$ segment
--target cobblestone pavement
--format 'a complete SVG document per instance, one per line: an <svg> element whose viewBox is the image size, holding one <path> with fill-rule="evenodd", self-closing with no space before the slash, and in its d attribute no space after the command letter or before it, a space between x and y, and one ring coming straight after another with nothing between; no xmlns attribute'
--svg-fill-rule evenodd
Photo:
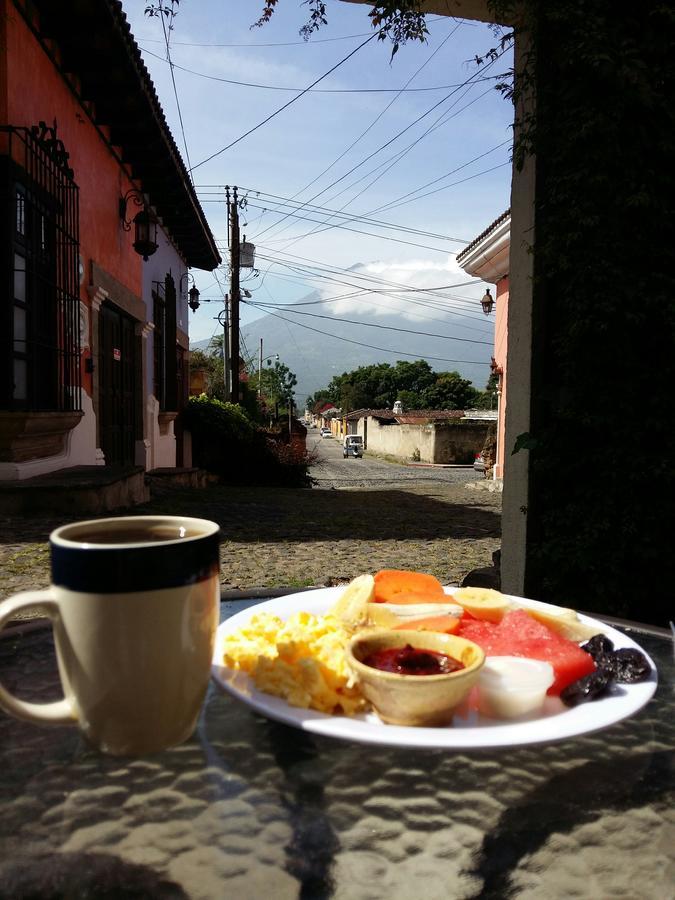
<svg viewBox="0 0 675 900"><path fill-rule="evenodd" d="M469 470L410 470L402 477L390 467L387 479L359 485L352 483L354 469L345 469L348 481L320 476L317 488L295 489L213 486L203 490L169 489L148 504L133 509L133 514L150 513L183 514L212 519L222 526L221 577L223 590L252 590L258 588L284 588L331 585L383 567L418 569L432 573L445 583L456 583L472 568L490 564L492 551L500 545L501 494L475 488L475 475ZM0 515L0 598L22 590L43 588L49 584L48 532L68 519L63 516L25 519Z"/></svg>

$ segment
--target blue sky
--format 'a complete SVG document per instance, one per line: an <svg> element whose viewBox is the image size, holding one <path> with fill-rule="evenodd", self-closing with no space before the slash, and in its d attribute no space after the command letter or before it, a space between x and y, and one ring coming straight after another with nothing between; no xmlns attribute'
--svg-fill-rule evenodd
<svg viewBox="0 0 675 900"><path fill-rule="evenodd" d="M488 68L474 62L498 41L486 24L430 16L428 43L404 45L391 62L391 44L373 39L357 50L371 35L366 7L328 0L328 24L306 43L298 33L308 14L300 0L281 0L269 25L251 29L261 10L262 0L181 0L169 39L175 89L168 64L165 36L160 20L143 15L147 0L122 0L124 8L211 227L226 259L227 228L224 185L236 185L249 204L242 212L242 233L256 245L256 274L245 277L242 285L262 307L242 306L243 326L275 307L305 299L342 297L322 305L322 311L337 316L356 311L376 318L393 310L428 329L430 319L461 334L492 336L492 321L484 318L477 303L486 285L464 285L470 279L456 266L455 255L509 206L512 107L494 88L495 78L513 64L510 52ZM209 338L219 327L214 318L223 305L206 301L190 319L190 340ZM218 273L193 272L203 298L220 298L230 278L225 267ZM354 51L352 57L266 124L255 127ZM425 295L404 288L425 289ZM458 284L435 292L428 289Z"/></svg>

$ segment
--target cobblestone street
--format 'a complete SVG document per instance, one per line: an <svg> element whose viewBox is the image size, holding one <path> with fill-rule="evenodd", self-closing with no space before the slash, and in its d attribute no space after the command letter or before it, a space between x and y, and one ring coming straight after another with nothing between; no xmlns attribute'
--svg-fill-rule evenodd
<svg viewBox="0 0 675 900"><path fill-rule="evenodd" d="M396 482L392 466L390 479L385 483L357 487L324 480L316 487L304 490L213 486L203 490L168 490L147 504L118 514L167 513L208 518L218 522L222 528L221 573L223 591L331 585L382 567L420 569L434 574L445 583L457 583L471 568L491 564L491 554L500 544L501 494L479 489L474 474L463 470L462 481L428 480L429 470L420 470L423 480L410 477ZM0 593L3 598L18 591L46 587L49 582L48 532L69 519L61 516L37 518L0 517Z"/></svg>

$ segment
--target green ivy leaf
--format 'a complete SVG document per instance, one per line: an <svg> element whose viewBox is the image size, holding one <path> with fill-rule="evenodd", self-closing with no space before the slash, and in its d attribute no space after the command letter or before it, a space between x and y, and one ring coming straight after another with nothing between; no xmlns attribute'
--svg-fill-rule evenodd
<svg viewBox="0 0 675 900"><path fill-rule="evenodd" d="M515 454L522 450L534 450L538 445L538 441L528 432L524 432L517 436L511 455Z"/></svg>

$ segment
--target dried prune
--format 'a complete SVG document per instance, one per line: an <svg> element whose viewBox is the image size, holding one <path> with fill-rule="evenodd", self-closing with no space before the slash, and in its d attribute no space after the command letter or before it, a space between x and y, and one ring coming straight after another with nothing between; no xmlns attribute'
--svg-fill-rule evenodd
<svg viewBox="0 0 675 900"><path fill-rule="evenodd" d="M632 648L621 648L603 656L596 662L603 671L609 671L616 682L629 684L647 680L652 670L646 657L641 651Z"/></svg>
<svg viewBox="0 0 675 900"><path fill-rule="evenodd" d="M580 645L582 649L590 654L597 661L597 657L612 652L614 648L614 643L605 635L600 633L595 635L586 642Z"/></svg>
<svg viewBox="0 0 675 900"><path fill-rule="evenodd" d="M595 699L603 695L612 683L612 678L611 673L605 670L599 669L594 672L579 679L562 690L559 698L568 706L572 707Z"/></svg>

